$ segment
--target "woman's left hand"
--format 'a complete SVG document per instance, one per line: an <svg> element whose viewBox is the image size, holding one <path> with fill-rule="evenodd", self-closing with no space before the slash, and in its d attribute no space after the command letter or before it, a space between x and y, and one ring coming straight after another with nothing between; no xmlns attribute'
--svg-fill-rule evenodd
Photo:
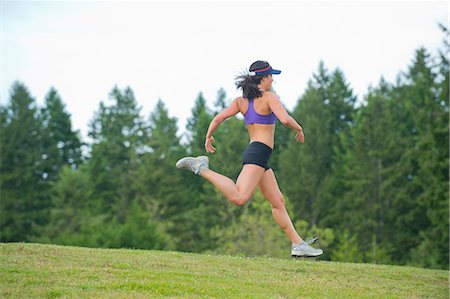
<svg viewBox="0 0 450 299"><path fill-rule="evenodd" d="M295 137L296 141L301 142L299 143L304 143L304 137L303 130L300 130L296 132L296 136Z"/></svg>
<svg viewBox="0 0 450 299"><path fill-rule="evenodd" d="M215 140L213 136L209 137L207 137L205 143L205 149L207 153L214 153L216 149L215 148L212 144Z"/></svg>

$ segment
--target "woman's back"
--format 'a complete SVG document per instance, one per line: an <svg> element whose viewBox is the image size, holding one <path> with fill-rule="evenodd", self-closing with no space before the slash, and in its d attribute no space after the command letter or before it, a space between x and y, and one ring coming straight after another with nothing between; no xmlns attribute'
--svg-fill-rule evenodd
<svg viewBox="0 0 450 299"><path fill-rule="evenodd" d="M267 123L258 123L258 120L254 123L248 123L247 127L249 134L250 141L258 141L266 144L273 149L274 143L275 123L271 124L271 120L276 118L270 108L268 102L270 97L275 95L271 92L264 92L261 97L253 99L247 99L243 97L238 98L238 102L239 110L246 118L252 117L252 119L257 119L262 120ZM267 118L270 121L266 121Z"/></svg>

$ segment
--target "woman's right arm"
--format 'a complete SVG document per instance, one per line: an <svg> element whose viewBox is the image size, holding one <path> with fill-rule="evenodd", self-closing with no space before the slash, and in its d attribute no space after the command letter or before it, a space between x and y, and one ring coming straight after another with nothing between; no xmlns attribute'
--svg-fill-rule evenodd
<svg viewBox="0 0 450 299"><path fill-rule="evenodd" d="M230 106L225 109L214 117L209 126L207 133L206 132L205 148L208 153L214 153L216 149L214 147L212 144L215 141L213 136L212 135L213 133L223 121L227 119L232 116L236 115L239 111L239 107L237 102L237 98L233 100L233 101L230 105Z"/></svg>
<svg viewBox="0 0 450 299"><path fill-rule="evenodd" d="M302 128L292 116L291 117L281 103L279 99L275 94L271 94L271 95L268 102L270 108L274 113L283 125L295 131L296 131L296 140L302 143L304 142L304 137Z"/></svg>

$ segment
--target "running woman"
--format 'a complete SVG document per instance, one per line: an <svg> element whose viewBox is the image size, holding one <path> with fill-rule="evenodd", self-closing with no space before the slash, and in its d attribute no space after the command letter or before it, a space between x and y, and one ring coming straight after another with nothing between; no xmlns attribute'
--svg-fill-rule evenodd
<svg viewBox="0 0 450 299"><path fill-rule="evenodd" d="M276 223L280 226L292 243L291 252L291 257L315 257L323 254L322 250L310 246L317 238L304 241L296 231L286 209L284 199L277 182L275 175L268 162L274 147L275 124L277 119L285 126L296 132L295 138L296 142L304 143L304 136L302 127L290 116L282 105L278 97L272 90L272 75L278 75L282 71L273 69L267 61L257 61L252 63L247 74L238 77L236 83L237 88L242 89L243 95L234 99L230 105L214 117L210 124L206 135L205 148L207 153L215 153L213 133L223 121L239 113L243 114L248 131L250 142L243 154L242 169L236 182L227 177L210 169L208 156L190 157L183 158L176 162L176 167L189 170L209 181L222 192L225 197L234 204L241 206L247 203L257 186L271 205L273 217Z"/></svg>

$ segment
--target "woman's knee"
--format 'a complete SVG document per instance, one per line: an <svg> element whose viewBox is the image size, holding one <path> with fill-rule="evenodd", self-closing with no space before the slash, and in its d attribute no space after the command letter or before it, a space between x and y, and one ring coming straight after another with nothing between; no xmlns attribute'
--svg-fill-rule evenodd
<svg viewBox="0 0 450 299"><path fill-rule="evenodd" d="M243 193L237 193L230 199L233 203L239 206L241 206L245 204L249 199L251 195L241 194Z"/></svg>

